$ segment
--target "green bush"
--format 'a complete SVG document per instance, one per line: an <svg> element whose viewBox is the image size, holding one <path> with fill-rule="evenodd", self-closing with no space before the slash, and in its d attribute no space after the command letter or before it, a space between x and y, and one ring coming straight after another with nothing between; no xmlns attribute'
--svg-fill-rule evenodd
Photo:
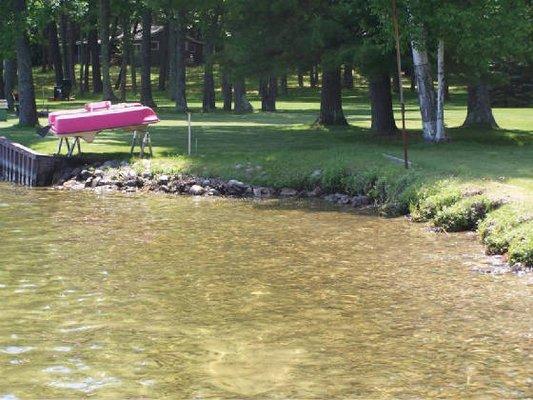
<svg viewBox="0 0 533 400"><path fill-rule="evenodd" d="M529 219L527 211L519 209L510 205L506 205L496 210L490 212L484 220L479 223L478 232L483 242L487 247L487 253L492 254L502 254L508 251L509 245L518 231L517 227L522 223Z"/></svg>
<svg viewBox="0 0 533 400"><path fill-rule="evenodd" d="M533 267L533 221L528 221L516 228L513 237L510 242L508 256L509 254L509 262L512 264L520 262L529 267Z"/></svg>
<svg viewBox="0 0 533 400"><path fill-rule="evenodd" d="M477 195L464 198L453 204L445 207L441 210L437 212L433 220L434 225L442 228L447 231L463 231L476 229L479 221L483 219L487 213L496 208L498 204L494 201L483 195Z"/></svg>
<svg viewBox="0 0 533 400"><path fill-rule="evenodd" d="M410 209L411 215L414 221L421 222L429 221L435 217L444 208L452 205L460 200L462 196L461 191L456 187L442 187L435 193L435 189L431 189L419 194L419 198L418 202L411 204Z"/></svg>

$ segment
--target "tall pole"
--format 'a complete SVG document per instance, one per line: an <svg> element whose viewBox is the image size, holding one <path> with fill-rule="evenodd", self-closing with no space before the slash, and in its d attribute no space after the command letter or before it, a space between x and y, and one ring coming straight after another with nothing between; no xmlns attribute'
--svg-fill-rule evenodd
<svg viewBox="0 0 533 400"><path fill-rule="evenodd" d="M188 154L190 157L191 153L191 146L192 138L191 119L191 113L189 112L187 113L188 127Z"/></svg>
<svg viewBox="0 0 533 400"><path fill-rule="evenodd" d="M399 95L401 108L402 128L403 149L404 153L404 165L407 170L409 168L408 153L408 138L406 130L405 121L405 104L403 92L402 78L401 73L402 73L401 58L400 45L399 34L398 13L397 11L396 0L392 0L392 15L396 47L397 70L399 85Z"/></svg>

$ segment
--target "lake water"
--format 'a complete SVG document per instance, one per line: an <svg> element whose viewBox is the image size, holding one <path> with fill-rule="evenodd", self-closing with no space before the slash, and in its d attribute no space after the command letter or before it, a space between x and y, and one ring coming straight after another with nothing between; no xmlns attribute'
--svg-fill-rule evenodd
<svg viewBox="0 0 533 400"><path fill-rule="evenodd" d="M320 203L272 202L265 203L219 199L109 194L24 189L2 184L0 193L0 399L86 398L259 399L321 399L344 398L379 399L474 398L478 399L525 398L533 396L531 373L531 288L524 279L513 275L492 276L473 273L471 267L489 263L476 239L467 235L437 235L403 219L385 219L329 209Z"/></svg>

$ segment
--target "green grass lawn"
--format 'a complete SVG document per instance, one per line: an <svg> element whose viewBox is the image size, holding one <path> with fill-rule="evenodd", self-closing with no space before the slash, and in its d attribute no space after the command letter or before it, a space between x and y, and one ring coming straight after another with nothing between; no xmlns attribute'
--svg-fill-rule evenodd
<svg viewBox="0 0 533 400"><path fill-rule="evenodd" d="M206 114L200 112L200 75L198 70L190 70L189 75L189 103L193 110L194 154L190 157L186 155L186 126L185 115L173 112L173 103L166 98L165 93L155 92L161 122L151 129L155 155L151 166L156 170L169 170L240 179L259 184L298 187L309 185L308 177L315 169L321 169L333 175L338 171L386 170L390 173L403 174L402 165L396 165L384 157L383 152L402 157L401 137L388 138L378 137L369 130L370 113L366 89L363 84L344 93L344 109L350 126L342 128L318 128L312 126L319 109L319 92L310 88L297 89L293 80L289 96L281 97L277 104L279 112L273 113L256 112L244 115L221 112ZM476 131L458 128L466 115L464 90L452 87L452 94L446 108L446 123L451 142L437 145L427 144L420 139L420 118L415 95L409 94L407 108L407 123L410 139L410 158L413 162L413 170L430 180L449 178L478 185L523 199L530 198L533 192L533 114L531 109L495 109L495 116L502 129L491 131ZM130 135L122 132L107 132L98 136L93 144L82 144L82 151L111 158L128 158ZM0 134L44 153L54 153L58 140L51 137L42 140L31 130L16 127L17 121L13 115L7 122L0 122ZM49 102L38 99L38 108L62 109L79 107L87 101L98 100L93 95L68 102ZM50 75L36 75L37 93L44 91L45 98L51 96ZM236 169L235 164L262 166L252 173L244 168ZM250 94L255 109L260 109L257 93ZM128 100L135 100L135 96L130 93Z"/></svg>

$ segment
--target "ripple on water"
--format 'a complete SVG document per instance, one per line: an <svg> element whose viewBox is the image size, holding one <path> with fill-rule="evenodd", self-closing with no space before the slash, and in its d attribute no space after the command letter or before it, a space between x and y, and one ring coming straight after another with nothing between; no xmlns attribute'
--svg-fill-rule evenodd
<svg viewBox="0 0 533 400"><path fill-rule="evenodd" d="M72 348L71 346L57 346L53 348L53 351L60 352L69 352L73 349Z"/></svg>
<svg viewBox="0 0 533 400"><path fill-rule="evenodd" d="M76 327L62 328L58 330L63 333L81 332L97 328L97 326L83 325L81 326Z"/></svg>
<svg viewBox="0 0 533 400"><path fill-rule="evenodd" d="M99 379L91 377L88 377L77 381L71 380L53 381L49 383L49 386L60 389L69 389L79 391L85 393L90 393L107 386L119 384L119 379L112 377L104 377Z"/></svg>
<svg viewBox="0 0 533 400"><path fill-rule="evenodd" d="M26 346L8 346L1 348L1 352L6 354L15 355L25 353L32 350L33 348L34 347Z"/></svg>
<svg viewBox="0 0 533 400"><path fill-rule="evenodd" d="M13 394L0 394L0 400L19 400L19 398Z"/></svg>
<svg viewBox="0 0 533 400"><path fill-rule="evenodd" d="M61 365L57 366L53 366L43 369L43 372L58 374L70 374L72 371L73 370L65 366L59 366Z"/></svg>

